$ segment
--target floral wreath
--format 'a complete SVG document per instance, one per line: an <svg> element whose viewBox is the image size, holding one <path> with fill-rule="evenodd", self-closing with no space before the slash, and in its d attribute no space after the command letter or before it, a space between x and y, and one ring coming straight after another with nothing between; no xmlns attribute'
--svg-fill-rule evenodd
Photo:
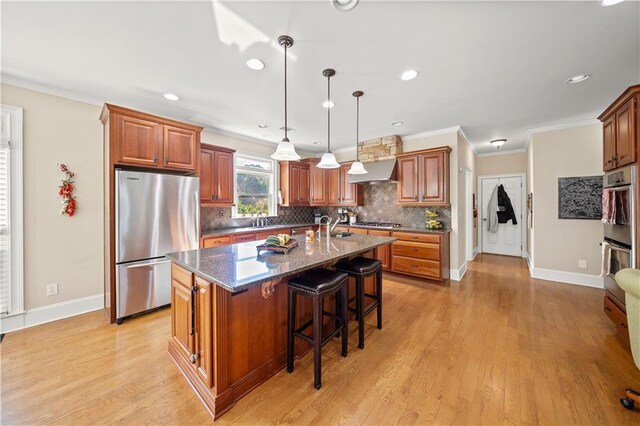
<svg viewBox="0 0 640 426"><path fill-rule="evenodd" d="M74 186L73 183L74 183L73 178L75 174L67 168L66 164L59 164L60 169L65 175L65 179L62 180L62 184L59 187L59 194L62 198L62 208L59 214L65 214L70 217L75 214L76 206L76 201L73 195Z"/></svg>

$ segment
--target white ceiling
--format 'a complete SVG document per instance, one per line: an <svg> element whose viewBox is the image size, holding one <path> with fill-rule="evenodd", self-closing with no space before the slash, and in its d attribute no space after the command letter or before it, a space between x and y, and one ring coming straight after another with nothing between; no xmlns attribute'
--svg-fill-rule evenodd
<svg viewBox="0 0 640 426"><path fill-rule="evenodd" d="M296 129L289 138L304 150L322 150L326 143L326 110L321 105L326 96L326 81L320 73L327 66L338 71L331 84L336 106L332 111L332 147L338 149L355 145L355 101L350 93L362 89L360 140L392 134L409 135L460 125L478 153L494 151L487 141L500 136L510 140L503 150L524 148L527 129L594 118L629 85L640 83L640 9L637 0L604 9L598 2L437 2L363 1L349 13L333 10L328 0L309 2L139 2L2 3L1 34L2 73L6 81L22 81L78 94L98 102L111 102L273 142L282 138L283 114L283 54L274 42L280 34L290 34L296 41L291 51L289 125ZM259 73L246 68L245 61L253 56L262 59L267 67ZM580 72L593 74L587 82L571 85L563 83L569 77ZM400 81L399 73L413 67L421 73L414 81ZM174 92L182 98L178 103L162 99L162 92ZM404 126L390 127L394 120L403 120ZM256 127L266 122L267 130Z"/></svg>

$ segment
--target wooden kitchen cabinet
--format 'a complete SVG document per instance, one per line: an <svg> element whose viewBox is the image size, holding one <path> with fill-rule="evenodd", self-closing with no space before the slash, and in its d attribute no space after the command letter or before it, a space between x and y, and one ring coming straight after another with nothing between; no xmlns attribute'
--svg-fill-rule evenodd
<svg viewBox="0 0 640 426"><path fill-rule="evenodd" d="M179 171L194 172L198 171L198 154L200 147L200 134L203 128L109 104L105 104L101 118L104 124L109 126L109 133L113 139L113 160L114 164L173 170Z"/></svg>
<svg viewBox="0 0 640 426"><path fill-rule="evenodd" d="M449 206L449 155L451 151L451 147L440 147L431 149L406 153L397 155L398 161L397 204L409 206Z"/></svg>
<svg viewBox="0 0 640 426"><path fill-rule="evenodd" d="M222 236L220 237L206 237L202 238L202 242L201 244L202 248L214 247L226 245L231 244L231 237L229 236Z"/></svg>
<svg viewBox="0 0 640 426"><path fill-rule="evenodd" d="M232 244L236 244L246 242L256 241L257 237L255 233L249 233L251 234L233 235L231 237L231 242Z"/></svg>
<svg viewBox="0 0 640 426"><path fill-rule="evenodd" d="M375 258L381 261L383 270L389 270L391 266L391 254L390 250L391 244L386 244L388 245L381 246L375 249ZM386 231L369 229L368 232L369 235L383 236L388 237L391 235L390 231Z"/></svg>
<svg viewBox="0 0 640 426"><path fill-rule="evenodd" d="M196 357L192 361L199 377L210 389L213 385L214 362L213 357L213 318L214 296L215 285L195 276L195 285L194 289L195 297L194 303L195 307L195 351Z"/></svg>
<svg viewBox="0 0 640 426"><path fill-rule="evenodd" d="M171 339L179 350L180 356L189 362L191 355L194 353L195 345L193 329L193 295L191 290L193 286L191 273L172 263L171 296L172 315L171 328Z"/></svg>
<svg viewBox="0 0 640 426"><path fill-rule="evenodd" d="M327 169L318 168L317 165L321 159L313 158L311 159L304 159L302 162L309 164L309 198L311 206L324 206L328 205L328 186L326 181L327 179Z"/></svg>
<svg viewBox="0 0 640 426"><path fill-rule="evenodd" d="M440 282L445 284L449 279L449 233L415 233L394 231L390 234L398 239L391 245L391 270L397 273L406 274Z"/></svg>
<svg viewBox="0 0 640 426"><path fill-rule="evenodd" d="M219 147L206 145L202 145L200 152L200 197L201 205L206 206L230 206L234 205L234 154L235 150Z"/></svg>
<svg viewBox="0 0 640 426"><path fill-rule="evenodd" d="M282 206L310 206L310 164L305 162L285 161L279 162L280 170L280 190L282 198Z"/></svg>
<svg viewBox="0 0 640 426"><path fill-rule="evenodd" d="M363 199L362 186L360 185L349 183L348 176L349 176L347 172L351 167L352 162L341 163L340 172L340 185L341 193L339 206L361 206L364 204Z"/></svg>
<svg viewBox="0 0 640 426"><path fill-rule="evenodd" d="M603 124L603 170L607 171L635 163L637 158L637 153L640 143L640 132L637 130L640 125L640 112L638 106L640 99L640 85L630 87L612 104L598 117Z"/></svg>

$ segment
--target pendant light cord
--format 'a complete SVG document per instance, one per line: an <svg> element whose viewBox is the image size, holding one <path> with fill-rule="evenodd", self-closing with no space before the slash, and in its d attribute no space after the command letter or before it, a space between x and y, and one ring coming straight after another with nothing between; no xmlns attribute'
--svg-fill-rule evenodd
<svg viewBox="0 0 640 426"><path fill-rule="evenodd" d="M356 161L359 161L359 154L358 150L359 138L359 100L360 96L356 97L357 103L357 118L356 137Z"/></svg>
<svg viewBox="0 0 640 426"><path fill-rule="evenodd" d="M284 129L285 135L285 139L288 140L287 131L288 127L288 123L287 116L288 118L287 99L287 45L285 42L284 47L284 102L285 124Z"/></svg>
<svg viewBox="0 0 640 426"><path fill-rule="evenodd" d="M328 86L328 100L327 100L329 109L328 107L327 109L328 113L328 153L331 153L330 144L330 116L331 106L330 85L330 76L327 76Z"/></svg>

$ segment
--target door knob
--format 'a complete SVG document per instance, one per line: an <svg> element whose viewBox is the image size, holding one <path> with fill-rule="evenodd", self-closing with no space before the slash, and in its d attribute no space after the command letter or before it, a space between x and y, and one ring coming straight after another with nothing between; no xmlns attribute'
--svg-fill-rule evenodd
<svg viewBox="0 0 640 426"><path fill-rule="evenodd" d="M194 353L192 353L189 358L189 360L191 363L195 363L198 357L198 355Z"/></svg>
<svg viewBox="0 0 640 426"><path fill-rule="evenodd" d="M481 219L485 222L488 220L485 218Z"/></svg>

